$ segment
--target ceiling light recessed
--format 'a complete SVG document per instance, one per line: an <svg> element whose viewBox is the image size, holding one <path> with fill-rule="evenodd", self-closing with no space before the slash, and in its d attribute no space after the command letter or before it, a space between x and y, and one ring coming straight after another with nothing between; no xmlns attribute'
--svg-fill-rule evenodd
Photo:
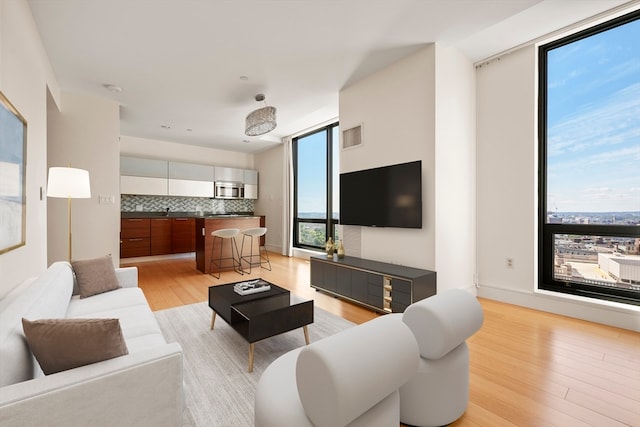
<svg viewBox="0 0 640 427"><path fill-rule="evenodd" d="M161 125L161 128L166 129L171 129L171 126L167 125Z"/></svg>
<svg viewBox="0 0 640 427"><path fill-rule="evenodd" d="M248 79L248 77L243 75L241 77L240 75L240 80L245 81L249 80Z"/></svg>
<svg viewBox="0 0 640 427"><path fill-rule="evenodd" d="M118 86L111 84L103 84L103 88L104 86L108 91L116 93L118 93L122 92L122 88Z"/></svg>

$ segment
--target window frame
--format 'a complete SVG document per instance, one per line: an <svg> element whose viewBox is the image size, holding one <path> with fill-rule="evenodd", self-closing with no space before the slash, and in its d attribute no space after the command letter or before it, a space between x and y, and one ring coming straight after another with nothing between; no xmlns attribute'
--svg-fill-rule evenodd
<svg viewBox="0 0 640 427"><path fill-rule="evenodd" d="M335 242L336 238L336 225L339 224L339 218L333 218L333 162L334 128L339 128L339 121L334 122L297 136L292 139L293 169L293 214L293 247L303 249L317 250L324 251L324 242L318 246L305 244L300 242L299 227L301 223L324 224L326 238L331 237ZM298 166L299 161L298 156L298 144L299 140L320 132L326 132L326 198L325 209L327 218L302 218L298 217Z"/></svg>
<svg viewBox="0 0 640 427"><path fill-rule="evenodd" d="M600 286L577 282L562 281L554 279L554 235L579 235L611 237L625 237L636 238L640 237L640 226L632 225L580 224L553 224L547 222L548 209L547 202L547 67L547 53L552 50L615 28L640 19L640 9L584 30L545 44L538 47L538 123L539 163L538 242L538 289L574 295L635 305L640 305L640 292L618 288L605 288Z"/></svg>

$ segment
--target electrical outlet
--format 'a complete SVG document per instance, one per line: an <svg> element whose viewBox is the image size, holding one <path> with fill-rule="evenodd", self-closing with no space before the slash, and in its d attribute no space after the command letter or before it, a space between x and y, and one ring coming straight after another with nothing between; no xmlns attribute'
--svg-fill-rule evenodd
<svg viewBox="0 0 640 427"><path fill-rule="evenodd" d="M514 266L514 262L513 258L506 258L506 267L510 269L512 269Z"/></svg>

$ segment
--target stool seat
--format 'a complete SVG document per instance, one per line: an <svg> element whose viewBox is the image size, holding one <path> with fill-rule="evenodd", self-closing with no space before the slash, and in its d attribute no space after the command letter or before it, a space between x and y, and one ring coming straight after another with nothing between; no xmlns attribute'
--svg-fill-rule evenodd
<svg viewBox="0 0 640 427"><path fill-rule="evenodd" d="M211 232L211 235L215 237L225 238L229 238L236 237L240 232L240 230L236 228L230 228L228 229L221 229Z"/></svg>
<svg viewBox="0 0 640 427"><path fill-rule="evenodd" d="M211 232L212 240L212 244L209 269L211 275L213 270L211 266L216 267L217 272L217 276L213 276L219 279L223 268L223 261L227 260L231 260L231 266L233 270L240 274L244 274L242 270L241 257L241 253L238 251L236 238L239 234L240 230L236 228L230 228L226 229L219 229ZM224 245L224 240L229 240L231 245L231 256L223 257ZM220 239L219 257L214 257L216 239Z"/></svg>
<svg viewBox="0 0 640 427"><path fill-rule="evenodd" d="M257 228L252 228L242 231L242 234L250 236L254 236L257 237L265 235L267 231L267 227L255 227Z"/></svg>
<svg viewBox="0 0 640 427"><path fill-rule="evenodd" d="M247 263L249 268L248 274L251 274L252 265L256 265L259 264L261 268L265 268L271 271L271 265L266 247L258 242L258 253L253 253L254 245L253 241L254 237L259 239L267 233L267 227L256 227L243 230L242 232L242 241L240 253L240 261L241 267L244 273L243 261ZM248 237L249 241L249 253L245 255L245 241ZM254 258L257 258L257 262L254 262Z"/></svg>

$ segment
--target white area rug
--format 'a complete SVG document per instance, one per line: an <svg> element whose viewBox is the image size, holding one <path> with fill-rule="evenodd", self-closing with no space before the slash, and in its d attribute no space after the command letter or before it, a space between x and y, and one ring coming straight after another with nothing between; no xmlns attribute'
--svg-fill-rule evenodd
<svg viewBox="0 0 640 427"><path fill-rule="evenodd" d="M206 302L154 312L167 342L175 341L181 344L184 354L184 373L186 408L184 419L184 427L237 427L254 425L254 393L259 378L269 364L278 357L290 350L305 345L304 336L302 328L255 343L255 352L254 369L252 373L248 373L248 343L219 316L216 318L215 329L210 331L210 324L212 311ZM319 308L314 307L314 323L308 326L311 343L350 327L354 324Z"/></svg>

